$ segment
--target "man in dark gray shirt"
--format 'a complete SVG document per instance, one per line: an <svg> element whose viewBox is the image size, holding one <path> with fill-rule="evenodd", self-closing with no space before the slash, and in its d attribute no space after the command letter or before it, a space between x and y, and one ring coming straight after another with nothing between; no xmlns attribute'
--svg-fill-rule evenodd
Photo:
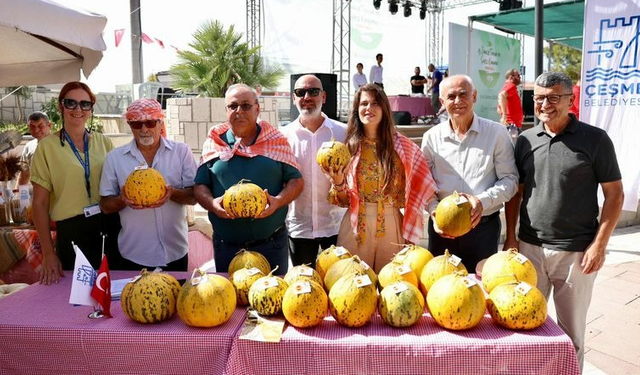
<svg viewBox="0 0 640 375"><path fill-rule="evenodd" d="M516 139L515 158L520 178L519 193L506 205L506 218L507 230L504 248L516 247L534 263L538 276L537 286L548 300L552 290L559 325L572 339L581 368L584 360L584 340L587 314L597 272L604 264L606 246L619 218L623 200L621 176L612 142L605 131L577 120L568 110L574 100L571 80L565 73L547 72L536 78L533 97L535 114L540 121L539 125L524 132ZM598 187L602 188L604 199L600 221L597 195ZM514 230L520 214L519 241Z"/></svg>

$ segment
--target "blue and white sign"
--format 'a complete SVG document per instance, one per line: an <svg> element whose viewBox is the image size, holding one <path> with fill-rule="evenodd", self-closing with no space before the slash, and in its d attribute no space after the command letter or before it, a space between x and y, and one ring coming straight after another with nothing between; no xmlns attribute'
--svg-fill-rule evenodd
<svg viewBox="0 0 640 375"><path fill-rule="evenodd" d="M587 0L585 5L582 80L580 103L580 120L605 129L615 145L617 157L622 174L625 197L623 209L636 212L638 205L640 178L640 80L640 0L624 1L598 0Z"/></svg>

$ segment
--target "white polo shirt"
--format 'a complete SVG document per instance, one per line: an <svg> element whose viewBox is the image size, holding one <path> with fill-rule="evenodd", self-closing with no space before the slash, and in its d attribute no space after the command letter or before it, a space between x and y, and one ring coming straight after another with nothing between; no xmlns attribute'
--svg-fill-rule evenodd
<svg viewBox="0 0 640 375"><path fill-rule="evenodd" d="M304 188L301 194L290 204L286 220L287 228L291 237L308 239L334 236L338 234L341 221L346 209L328 203L328 194L331 184L316 161L316 155L323 142L329 141L333 138L338 141L344 142L346 138L346 124L330 119L323 113L325 119L322 125L313 133L302 126L298 119L279 129L288 140L300 166L300 170L303 176Z"/></svg>
<svg viewBox="0 0 640 375"><path fill-rule="evenodd" d="M119 251L124 258L139 264L152 267L164 266L185 256L188 251L188 229L185 206L170 200L160 207L135 210L127 206L119 212L122 228L118 237ZM161 138L161 143L151 167L159 171L165 179L167 184L177 188L193 187L197 167L194 157L188 145ZM100 185L100 196L115 196L120 194L120 187L124 185L129 174L138 166L147 163L133 140L129 143L113 150L108 154L104 163Z"/></svg>

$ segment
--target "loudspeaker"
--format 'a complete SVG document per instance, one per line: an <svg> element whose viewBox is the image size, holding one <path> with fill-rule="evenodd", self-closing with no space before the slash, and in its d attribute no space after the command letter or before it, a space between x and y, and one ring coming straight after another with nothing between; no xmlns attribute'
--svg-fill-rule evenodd
<svg viewBox="0 0 640 375"><path fill-rule="evenodd" d="M410 112L404 111L393 111L393 113L392 113L394 121L396 125L411 125L411 116Z"/></svg>
<svg viewBox="0 0 640 375"><path fill-rule="evenodd" d="M323 85L323 89L326 93L326 100L322 107L322 112L326 114L330 119L339 120L337 113L337 74L317 73L302 73L300 74L292 74L290 77L290 93L293 94L295 83L301 76L311 74L319 78ZM299 112L293 101L292 95L290 98L290 120L293 121L298 117Z"/></svg>
<svg viewBox="0 0 640 375"><path fill-rule="evenodd" d="M522 8L523 2L518 0L501 0L500 3L499 7L499 11L518 9Z"/></svg>

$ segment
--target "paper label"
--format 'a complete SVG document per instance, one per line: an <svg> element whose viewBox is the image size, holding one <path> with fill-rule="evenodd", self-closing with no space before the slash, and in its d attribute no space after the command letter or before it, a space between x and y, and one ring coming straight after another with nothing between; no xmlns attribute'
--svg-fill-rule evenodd
<svg viewBox="0 0 640 375"><path fill-rule="evenodd" d="M196 286L197 285L201 282L204 277L205 276L200 277L195 277L190 280L192 286Z"/></svg>
<svg viewBox="0 0 640 375"><path fill-rule="evenodd" d="M466 276L466 277L462 279L463 284L468 288L470 288L477 284L476 280L473 278L469 276Z"/></svg>
<svg viewBox="0 0 640 375"><path fill-rule="evenodd" d="M257 274L262 272L261 270L255 267L253 267L248 270L247 269L247 274L251 276L253 276Z"/></svg>
<svg viewBox="0 0 640 375"><path fill-rule="evenodd" d="M345 248L341 246L340 247L336 247L333 251L335 256L339 257L343 255L348 253L348 250Z"/></svg>
<svg viewBox="0 0 640 375"><path fill-rule="evenodd" d="M404 247L397 255L401 256L406 255L407 251L408 253L409 247Z"/></svg>
<svg viewBox="0 0 640 375"><path fill-rule="evenodd" d="M141 277L141 275L138 275L134 277L128 282L133 283L134 283L138 281Z"/></svg>
<svg viewBox="0 0 640 375"><path fill-rule="evenodd" d="M463 204L468 202L468 199L464 196L460 195L457 201L456 202L457 205L459 206Z"/></svg>
<svg viewBox="0 0 640 375"><path fill-rule="evenodd" d="M411 267L405 264L403 264L396 267L396 271L397 271L399 275L403 275L408 273L412 271Z"/></svg>
<svg viewBox="0 0 640 375"><path fill-rule="evenodd" d="M240 339L264 342L280 342L285 325L285 321L284 318L276 317L264 317L259 315L256 311L251 308L249 308L239 337Z"/></svg>
<svg viewBox="0 0 640 375"><path fill-rule="evenodd" d="M297 295L311 293L311 287L309 282L307 281L300 281L293 284L294 289L294 293Z"/></svg>
<svg viewBox="0 0 640 375"><path fill-rule="evenodd" d="M264 290L273 287L277 287L279 284L277 278L273 277L270 277L265 280L263 280L259 286L260 287Z"/></svg>
<svg viewBox="0 0 640 375"><path fill-rule="evenodd" d="M367 286L372 284L371 280L368 275L362 275L354 278L356 285L359 288Z"/></svg>
<svg viewBox="0 0 640 375"><path fill-rule="evenodd" d="M360 264L365 270L365 271L370 269L370 267L365 261L361 260L360 263Z"/></svg>
<svg viewBox="0 0 640 375"><path fill-rule="evenodd" d="M302 267L301 269L300 267L299 275L302 276L313 276L313 271L315 270L309 267Z"/></svg>
<svg viewBox="0 0 640 375"><path fill-rule="evenodd" d="M147 164L143 164L138 166L137 166L133 169L136 170L144 170L149 168Z"/></svg>
<svg viewBox="0 0 640 375"><path fill-rule="evenodd" d="M516 291L522 294L522 295L526 295L531 289L532 291L532 286L527 283L523 282L520 282L516 287Z"/></svg>
<svg viewBox="0 0 640 375"><path fill-rule="evenodd" d="M527 260L528 262L528 258L524 255L520 253L518 253L513 259L517 261L521 264L524 264Z"/></svg>
<svg viewBox="0 0 640 375"><path fill-rule="evenodd" d="M409 288L406 283L400 282L390 285L390 286L395 294L398 294L409 289Z"/></svg>
<svg viewBox="0 0 640 375"><path fill-rule="evenodd" d="M457 256L452 254L448 260L447 259L448 263L449 263L455 267L458 267L461 261L461 258Z"/></svg>
<svg viewBox="0 0 640 375"><path fill-rule="evenodd" d="M323 142L320 148L323 149L330 149L332 148L334 143L331 141L325 141L327 142Z"/></svg>

